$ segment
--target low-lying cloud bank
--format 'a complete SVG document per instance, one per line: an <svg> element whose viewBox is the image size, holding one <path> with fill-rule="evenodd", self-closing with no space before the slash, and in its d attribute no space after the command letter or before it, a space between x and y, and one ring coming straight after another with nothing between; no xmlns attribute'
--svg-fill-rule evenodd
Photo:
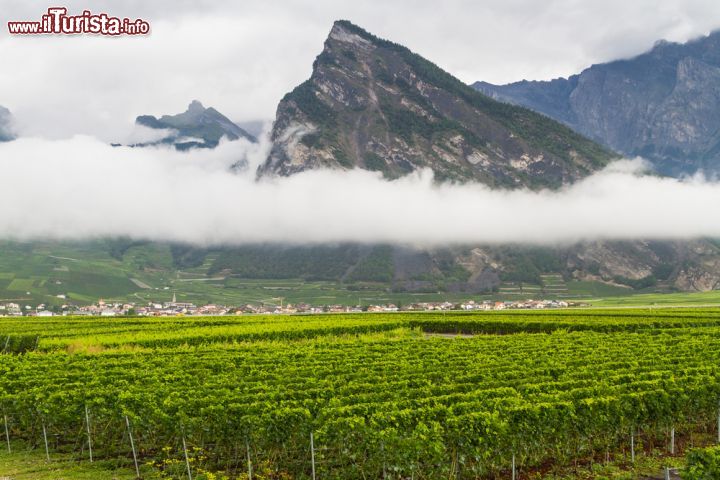
<svg viewBox="0 0 720 480"><path fill-rule="evenodd" d="M642 175L642 161L621 161L572 186L556 192L498 191L479 185L435 185L428 171L390 182L371 172L314 171L293 176L255 182L254 168L267 153L267 145L252 145L242 141L222 143L217 149L181 153L169 148L114 148L88 136L56 141L26 138L0 145L0 238L21 240L42 239L82 239L117 236L208 245L271 242L297 243L356 242L385 242L426 246L443 244L516 242L545 244L604 239L720 237L720 183L697 177L681 180ZM244 173L230 173L229 166L246 157L252 166Z"/></svg>

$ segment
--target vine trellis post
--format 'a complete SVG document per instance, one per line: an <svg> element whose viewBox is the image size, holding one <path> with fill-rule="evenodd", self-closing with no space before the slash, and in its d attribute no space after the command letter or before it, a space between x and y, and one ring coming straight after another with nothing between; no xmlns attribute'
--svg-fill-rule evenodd
<svg viewBox="0 0 720 480"><path fill-rule="evenodd" d="M89 459L90 463L93 463L92 443L90 423L88 407L85 404L85 418L87 437L88 441Z"/></svg>
<svg viewBox="0 0 720 480"><path fill-rule="evenodd" d="M673 427L671 428L670 437L670 451L671 455L675 455L675 428Z"/></svg>
<svg viewBox="0 0 720 480"><path fill-rule="evenodd" d="M249 441L246 437L246 448L247 458L248 476L248 480L252 480L252 466L250 449L249 445Z"/></svg>
<svg viewBox="0 0 720 480"><path fill-rule="evenodd" d="M11 447L9 431L8 423L8 419L7 415L4 415L4 424L6 441L7 445L8 453L11 453Z"/></svg>
<svg viewBox="0 0 720 480"><path fill-rule="evenodd" d="M136 474L136 478L140 479L140 474L136 451L133 437L129 419L127 415L125 417L125 421L127 428L133 457Z"/></svg>
<svg viewBox="0 0 720 480"><path fill-rule="evenodd" d="M383 461L382 470L382 480L386 480L387 476L386 462L385 457L384 442L381 442L380 447L381 447L382 463Z"/></svg>
<svg viewBox="0 0 720 480"><path fill-rule="evenodd" d="M192 475L187 448L184 430L183 428L182 435L182 443L184 455L186 466L188 478L190 480L192 480Z"/></svg>
<svg viewBox="0 0 720 480"><path fill-rule="evenodd" d="M47 433L46 426L44 420L42 422L42 427L44 443L46 455L46 459L48 463L50 462L49 449L47 437Z"/></svg>
<svg viewBox="0 0 720 480"><path fill-rule="evenodd" d="M312 480L316 480L315 456L314 441L314 436L312 430L310 433L310 444L311 454L312 476Z"/></svg>

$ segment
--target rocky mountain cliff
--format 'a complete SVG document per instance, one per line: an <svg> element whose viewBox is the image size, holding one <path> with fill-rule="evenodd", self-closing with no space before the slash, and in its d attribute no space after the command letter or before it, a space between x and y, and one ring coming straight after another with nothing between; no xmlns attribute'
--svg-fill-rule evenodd
<svg viewBox="0 0 720 480"><path fill-rule="evenodd" d="M154 129L166 130L170 131L169 135L156 143L173 144L178 150L186 150L192 148L215 148L223 136L232 141L243 138L254 143L258 142L256 138L248 133L212 107L206 109L199 101L195 100L189 106L187 110L183 113L171 116L165 115L159 118L147 115L137 117L136 123L140 125Z"/></svg>
<svg viewBox="0 0 720 480"><path fill-rule="evenodd" d="M693 172L699 169L720 172L720 31L685 44L660 42L650 51L635 58L594 65L577 75L550 81L525 81L499 86L477 81L473 86L478 90L496 99L530 108L562 122L579 132L617 151L631 156L640 155L652 161L660 172L673 175Z"/></svg>
<svg viewBox="0 0 720 480"><path fill-rule="evenodd" d="M439 180L472 180L499 187L557 187L587 175L606 164L612 156L610 152L558 123L524 108L507 105L482 95L431 63L402 46L378 38L347 21L339 21L334 24L321 54L316 59L311 77L284 97L278 107L272 135L273 147L268 159L259 169L258 176L271 174L288 175L312 168L363 169L380 171L388 178L395 178L424 167L431 168Z"/></svg>
<svg viewBox="0 0 720 480"><path fill-rule="evenodd" d="M320 55L315 60L312 77L283 98L278 107L272 135L273 147L268 159L258 170L258 175L290 175L310 168L366 169L380 171L390 179L422 167L431 168L438 179L478 181L496 187L553 187L579 179L603 166L613 154L544 116L489 99L404 47L377 38L345 20L335 23ZM541 248L517 246L470 246L418 251L395 247L374 247L372 255L373 275L391 282L394 289L417 291L449 290L475 292L497 289L509 282L543 284L542 275L559 274L566 280L597 281L620 287L695 290L720 288L720 245L707 239L690 242L594 242L559 248ZM587 120L618 141L606 143L632 151L620 138L639 129L636 110L643 108L629 99L586 89L594 82L578 77L566 80L501 87L503 92L527 92L520 103L573 126L580 116L574 109L586 104ZM673 69L670 61L650 60L614 64L613 68L634 78L634 90L646 89L647 99L659 97L663 90L651 78L668 78L663 72ZM237 264L238 258L261 258L254 254L227 253L227 264L236 274L246 274L246 260ZM628 83L620 73L590 73L602 86ZM350 280L368 268L351 266L341 279ZM301 248L282 255L306 257L308 250ZM665 132L685 128L666 119ZM496 98L509 100L490 87L479 85ZM623 118L612 117L613 110L627 108ZM678 46L659 45L656 53ZM266 267L251 268L256 274ZM682 98L677 91L674 95L675 102Z"/></svg>
<svg viewBox="0 0 720 480"><path fill-rule="evenodd" d="M717 241L700 239L691 241L674 242L668 241L613 241L587 242L567 247L552 248L548 247L496 246L476 246L457 256L457 261L470 272L496 271L501 280L519 282L542 283L543 274L559 273L566 279L599 282L634 289L659 288L663 290L704 291L720 288L720 245Z"/></svg>
<svg viewBox="0 0 720 480"><path fill-rule="evenodd" d="M12 116L10 112L7 108L0 106L0 142L10 141L16 138L14 131L12 127Z"/></svg>

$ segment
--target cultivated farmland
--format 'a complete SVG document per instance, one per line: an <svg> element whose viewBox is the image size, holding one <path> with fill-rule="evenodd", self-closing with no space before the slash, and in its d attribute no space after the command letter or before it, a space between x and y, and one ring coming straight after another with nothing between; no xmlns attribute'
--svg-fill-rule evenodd
<svg viewBox="0 0 720 480"><path fill-rule="evenodd" d="M47 456L89 461L91 446L95 460L114 460L126 472L134 472L133 450L145 478L188 478L236 478L313 478L352 479L510 478L513 462L520 476L575 464L618 462L626 464L661 450L677 449L717 439L720 392L720 309L661 309L657 310L569 310L552 312L387 314L186 318L0 318L0 408L13 449L33 448Z"/></svg>

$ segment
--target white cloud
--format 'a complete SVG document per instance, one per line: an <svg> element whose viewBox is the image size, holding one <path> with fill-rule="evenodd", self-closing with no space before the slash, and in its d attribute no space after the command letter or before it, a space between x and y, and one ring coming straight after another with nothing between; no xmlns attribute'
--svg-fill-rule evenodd
<svg viewBox="0 0 720 480"><path fill-rule="evenodd" d="M52 238L75 239L123 235L141 239L178 241L202 245L265 242L318 243L347 241L382 242L421 245L509 242L562 243L588 239L660 238L670 239L720 235L720 224L711 212L720 202L720 184L699 178L681 180L639 175L640 162L622 161L570 187L557 192L494 191L480 185L435 185L428 171L389 183L371 172L316 171L256 183L252 168L242 174L228 173L228 166L247 155L254 166L267 154L267 143L225 142L216 149L181 153L168 148L112 148L89 136L63 140L23 139L0 145L0 178L9 179L0 190L0 237L16 239Z"/></svg>
<svg viewBox="0 0 720 480"><path fill-rule="evenodd" d="M681 42L720 26L720 3L707 0L670 1L488 0L411 1L286 0L274 2L240 2L228 0L159 0L155 1L67 0L71 13L86 9L151 21L152 35L135 38L63 37L12 37L0 28L0 104L11 108L15 117L14 128L27 137L0 147L0 238L82 238L117 235L198 243L377 241L417 244L527 241L544 243L603 238L682 238L720 235L720 223L708 214L720 198L720 185L700 178L677 180L637 176L636 164L620 163L560 192L493 191L478 185L436 187L427 172L389 183L368 172L309 172L289 178L255 183L254 169L267 155L267 143L223 142L218 149L181 153L168 148L138 149L108 147L107 142L151 141L159 133L132 126L136 115L181 113L195 97L237 121L273 118L278 99L310 75L312 61L319 52L333 20L344 17L378 35L402 43L467 81L505 82L525 78L547 78L574 73L593 63L641 53L662 37ZM46 6L23 0L0 0L3 21L38 19ZM228 166L246 158L252 166L242 176L228 173Z"/></svg>
<svg viewBox="0 0 720 480"><path fill-rule="evenodd" d="M169 137L176 136L179 131L172 129L156 129L137 124L133 124L131 129L120 134L113 143L117 143L125 145L130 145L151 143L159 141Z"/></svg>

